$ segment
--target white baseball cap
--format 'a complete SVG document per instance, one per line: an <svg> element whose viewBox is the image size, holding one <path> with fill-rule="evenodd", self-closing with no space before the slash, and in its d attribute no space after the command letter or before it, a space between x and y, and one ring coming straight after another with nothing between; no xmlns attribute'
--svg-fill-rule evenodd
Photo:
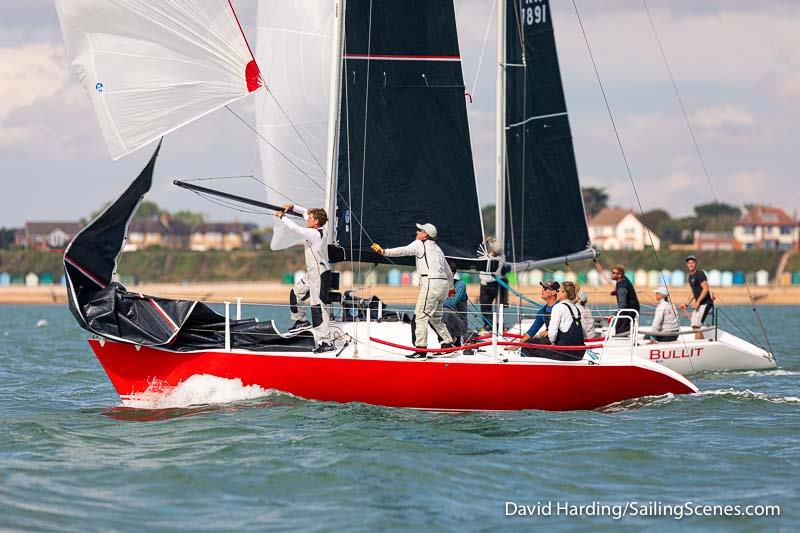
<svg viewBox="0 0 800 533"><path fill-rule="evenodd" d="M586 303L588 300L588 295L583 291L579 291L578 296L577 294L578 300L578 301L582 303Z"/></svg>
<svg viewBox="0 0 800 533"><path fill-rule="evenodd" d="M666 297L670 295L669 294L668 290L665 286L661 286L656 289L655 290L654 292L662 295Z"/></svg>
<svg viewBox="0 0 800 533"><path fill-rule="evenodd" d="M429 223L422 224L416 223L416 227L426 232L426 233L431 239L435 239L437 235L437 228L433 224Z"/></svg>

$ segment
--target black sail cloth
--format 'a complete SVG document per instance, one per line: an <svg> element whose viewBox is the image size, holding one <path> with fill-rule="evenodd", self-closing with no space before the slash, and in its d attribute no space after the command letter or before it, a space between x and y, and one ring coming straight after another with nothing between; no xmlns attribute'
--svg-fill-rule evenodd
<svg viewBox="0 0 800 533"><path fill-rule="evenodd" d="M152 297L129 291L121 284L113 281L129 225L143 197L150 189L159 146L147 165L121 196L80 232L67 247L64 257L69 309L81 326L91 333L107 338L147 346L160 346L177 351L223 348L225 344L224 317L201 302ZM261 323L251 320L230 321L231 347L260 351L309 350L313 348L313 338L310 333L294 336L282 336L271 323Z"/></svg>
<svg viewBox="0 0 800 533"><path fill-rule="evenodd" d="M506 77L506 122L507 165L506 218L504 251L507 261L517 262L549 259L581 252L589 248L589 237L557 55L549 1L523 2L516 0L502 0L507 2Z"/></svg>
<svg viewBox="0 0 800 533"><path fill-rule="evenodd" d="M386 247L404 245L414 239L415 223L432 222L439 230L438 242L447 257L475 259L482 237L455 17L452 0L348 0L346 7L344 50L341 93L337 205L337 236L348 260L379 263L389 261L368 249L373 239ZM392 258L393 263L414 264L412 258ZM458 261L462 267L470 261Z"/></svg>

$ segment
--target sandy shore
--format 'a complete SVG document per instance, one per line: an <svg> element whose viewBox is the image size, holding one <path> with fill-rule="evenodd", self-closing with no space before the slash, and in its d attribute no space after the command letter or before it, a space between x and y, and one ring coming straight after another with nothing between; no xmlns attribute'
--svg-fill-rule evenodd
<svg viewBox="0 0 800 533"><path fill-rule="evenodd" d="M186 285L176 284L141 284L130 289L146 294L173 298L194 299L210 302L235 301L238 296L246 303L286 303L290 286L272 282L244 282L240 283L199 283ZM66 290L59 286L26 287L22 286L0 287L0 304L66 304ZM776 305L800 305L800 286L785 287L752 287L751 291L759 304ZM370 289L361 291L363 295L377 294L386 303L414 303L417 293L417 287L374 286ZM714 293L721 304L734 305L749 304L747 289L743 287L714 288ZM583 287L593 304L613 304L614 300L608 287ZM654 303L652 288L637 288L642 303ZM688 297L688 288L673 289L673 302L684 302ZM472 302L478 302L479 285L468 285L468 294ZM540 291L535 287L524 287L522 292L538 301Z"/></svg>

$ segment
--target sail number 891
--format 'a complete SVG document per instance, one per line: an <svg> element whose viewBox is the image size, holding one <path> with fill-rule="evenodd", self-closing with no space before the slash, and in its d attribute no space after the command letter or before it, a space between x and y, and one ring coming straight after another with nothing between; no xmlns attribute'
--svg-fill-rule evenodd
<svg viewBox="0 0 800 533"><path fill-rule="evenodd" d="M523 2L522 11L523 19L526 25L542 24L547 22L547 4L542 4L542 0L522 0ZM536 5L530 5L532 4L538 4Z"/></svg>

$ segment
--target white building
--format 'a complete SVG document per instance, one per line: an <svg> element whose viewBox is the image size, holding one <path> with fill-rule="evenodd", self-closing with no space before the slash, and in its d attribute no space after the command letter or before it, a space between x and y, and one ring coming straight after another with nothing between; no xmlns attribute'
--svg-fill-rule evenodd
<svg viewBox="0 0 800 533"><path fill-rule="evenodd" d="M800 239L800 228L797 220L790 217L780 208L761 206L756 206L741 218L734 227L733 235L736 242L744 249L768 249L797 250Z"/></svg>
<svg viewBox="0 0 800 533"><path fill-rule="evenodd" d="M639 219L629 210L614 208L604 208L595 216L590 219L588 224L589 234L592 244L597 248L603 250L642 250L652 245L657 251L660 247L660 240L656 234L643 225Z"/></svg>

